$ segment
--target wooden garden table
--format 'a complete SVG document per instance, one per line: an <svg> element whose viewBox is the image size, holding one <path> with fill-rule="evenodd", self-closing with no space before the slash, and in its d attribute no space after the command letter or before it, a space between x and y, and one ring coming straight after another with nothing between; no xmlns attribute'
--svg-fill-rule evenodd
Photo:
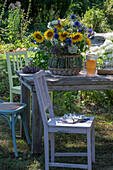
<svg viewBox="0 0 113 170"><path fill-rule="evenodd" d="M104 76L103 75L99 75L92 77L88 77L84 74L86 73L80 73L79 75L75 76L54 76L48 71L46 71L46 78L49 91L65 91L84 90L102 90L106 89L108 90L113 89L113 77L112 75L108 75ZM28 131L30 128L29 129L30 119L30 91L32 91L32 145L31 152L34 153L41 153L42 151L42 121L40 113L37 99L36 94L33 78L33 75L31 74L23 74L22 71L16 71L17 76L18 76L21 83L21 102L26 103L27 105L27 116L26 114L27 119Z"/></svg>

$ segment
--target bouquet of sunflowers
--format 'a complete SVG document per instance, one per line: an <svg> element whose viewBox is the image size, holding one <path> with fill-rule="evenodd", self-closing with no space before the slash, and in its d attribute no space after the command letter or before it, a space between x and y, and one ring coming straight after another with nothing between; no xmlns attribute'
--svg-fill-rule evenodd
<svg viewBox="0 0 113 170"><path fill-rule="evenodd" d="M73 55L80 54L85 51L88 50L91 45L91 39L95 38L94 37L94 33L92 28L89 29L79 21L77 20L75 15L73 14L72 14L69 19L63 19L53 20L53 21L48 23L48 29L43 33L39 32L41 31L34 32L33 36L38 45L37 51L42 50L46 51L46 55L47 53L51 56L56 56L60 57L66 55Z"/></svg>

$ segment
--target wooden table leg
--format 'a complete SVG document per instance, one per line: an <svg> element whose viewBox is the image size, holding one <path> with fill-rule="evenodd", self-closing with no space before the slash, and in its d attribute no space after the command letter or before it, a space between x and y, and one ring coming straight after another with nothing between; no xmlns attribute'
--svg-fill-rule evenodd
<svg viewBox="0 0 113 170"><path fill-rule="evenodd" d="M27 104L26 111L26 115L27 127L28 133L30 136L30 91L25 85L21 83L21 101L22 103L26 103ZM25 138L24 128L23 127L22 122L21 124L21 138Z"/></svg>
<svg viewBox="0 0 113 170"><path fill-rule="evenodd" d="M31 152L34 153L40 153L38 154L42 153L42 120L40 112L38 103L37 99L36 92L32 92L32 145Z"/></svg>

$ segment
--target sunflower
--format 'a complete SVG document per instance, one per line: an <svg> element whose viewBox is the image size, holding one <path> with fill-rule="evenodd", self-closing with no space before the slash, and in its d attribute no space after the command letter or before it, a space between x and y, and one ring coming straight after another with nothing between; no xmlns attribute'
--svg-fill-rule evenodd
<svg viewBox="0 0 113 170"><path fill-rule="evenodd" d="M63 41L68 37L69 33L67 32L60 32L59 34L59 38L62 42Z"/></svg>
<svg viewBox="0 0 113 170"><path fill-rule="evenodd" d="M73 33L71 36L72 42L75 43L81 41L82 41L83 37L84 36L80 33L75 33L77 34Z"/></svg>
<svg viewBox="0 0 113 170"><path fill-rule="evenodd" d="M48 40L50 40L54 35L54 30L48 29L50 30L47 30L44 34L45 38Z"/></svg>
<svg viewBox="0 0 113 170"><path fill-rule="evenodd" d="M38 31L36 32L34 32L33 36L36 41L36 42L41 43L44 41L44 38L42 34Z"/></svg>
<svg viewBox="0 0 113 170"><path fill-rule="evenodd" d="M59 31L64 27L59 23L54 27L57 28L58 32Z"/></svg>
<svg viewBox="0 0 113 170"><path fill-rule="evenodd" d="M87 45L90 46L91 46L91 42L89 38L87 38L86 42L87 40Z"/></svg>

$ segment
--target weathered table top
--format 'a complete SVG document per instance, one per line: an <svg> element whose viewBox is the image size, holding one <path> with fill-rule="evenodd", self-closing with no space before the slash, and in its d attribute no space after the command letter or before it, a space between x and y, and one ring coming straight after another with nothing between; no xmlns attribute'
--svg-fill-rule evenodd
<svg viewBox="0 0 113 170"><path fill-rule="evenodd" d="M77 90L92 90L109 89L107 90L113 89L113 76L111 75L98 75L93 77L89 77L85 75L87 74L81 72L76 76L56 76L52 75L49 71L46 71L45 73L48 87L50 91L56 91ZM23 72L21 71L16 71L17 76L20 78L20 82L21 81L30 87L32 91L35 91L34 83L33 78L33 74L23 74Z"/></svg>

